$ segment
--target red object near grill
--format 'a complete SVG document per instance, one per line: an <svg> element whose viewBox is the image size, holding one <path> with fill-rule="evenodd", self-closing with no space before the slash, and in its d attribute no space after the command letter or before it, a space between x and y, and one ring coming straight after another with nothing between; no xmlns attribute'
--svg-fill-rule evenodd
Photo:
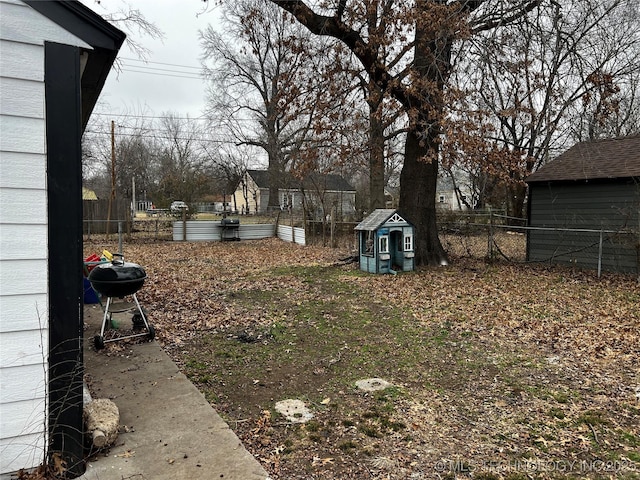
<svg viewBox="0 0 640 480"><path fill-rule="evenodd" d="M97 255L96 254L92 254L84 260L86 271L89 272L94 269L97 264L101 262L101 258Z"/></svg>

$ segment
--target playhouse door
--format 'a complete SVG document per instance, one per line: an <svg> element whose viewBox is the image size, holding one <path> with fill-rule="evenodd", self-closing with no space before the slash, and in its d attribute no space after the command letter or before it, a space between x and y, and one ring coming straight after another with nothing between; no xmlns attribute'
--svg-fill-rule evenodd
<svg viewBox="0 0 640 480"><path fill-rule="evenodd" d="M402 271L404 263L403 242L403 236L402 231L392 231L390 234L390 243L389 247L391 258L391 269L398 271Z"/></svg>

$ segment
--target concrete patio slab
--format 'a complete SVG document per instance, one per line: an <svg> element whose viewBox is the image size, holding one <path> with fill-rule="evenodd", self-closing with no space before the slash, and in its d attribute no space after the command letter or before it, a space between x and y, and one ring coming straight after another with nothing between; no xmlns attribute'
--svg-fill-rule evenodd
<svg viewBox="0 0 640 480"><path fill-rule="evenodd" d="M97 454L87 465L86 473L79 478L83 480L204 479L247 480L268 480L268 475L259 463L244 447L236 436L195 387L155 341L130 345L125 348L96 350L93 345L93 337L99 331L103 313L99 305L86 305L85 310L85 372L90 379L93 398L109 398L119 407L122 432L107 454Z"/></svg>

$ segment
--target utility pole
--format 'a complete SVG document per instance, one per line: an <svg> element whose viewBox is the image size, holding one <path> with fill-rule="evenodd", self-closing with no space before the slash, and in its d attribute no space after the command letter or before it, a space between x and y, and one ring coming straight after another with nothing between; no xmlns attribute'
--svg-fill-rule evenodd
<svg viewBox="0 0 640 480"><path fill-rule="evenodd" d="M108 204L107 221L106 230L106 234L109 235L110 231L110 225L112 209L112 205L115 200L116 195L115 186L115 162L116 158L115 151L115 124L113 120L111 122L111 190Z"/></svg>

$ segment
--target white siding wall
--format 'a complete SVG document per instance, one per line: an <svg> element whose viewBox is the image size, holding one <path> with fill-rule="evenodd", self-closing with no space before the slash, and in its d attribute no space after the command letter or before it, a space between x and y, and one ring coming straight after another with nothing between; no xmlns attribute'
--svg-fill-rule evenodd
<svg viewBox="0 0 640 480"><path fill-rule="evenodd" d="M47 239L46 143L44 71L44 41L50 41L87 47L85 43L18 0L0 0L0 375L0 475L20 469L34 467L41 463L44 455L46 430L46 358L48 354Z"/></svg>

